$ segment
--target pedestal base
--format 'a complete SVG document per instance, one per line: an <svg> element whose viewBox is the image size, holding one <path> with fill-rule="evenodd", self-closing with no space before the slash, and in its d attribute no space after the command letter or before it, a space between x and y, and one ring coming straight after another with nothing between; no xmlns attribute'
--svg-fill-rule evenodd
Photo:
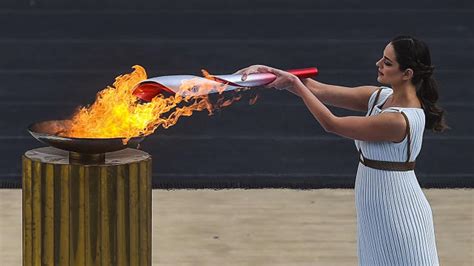
<svg viewBox="0 0 474 266"><path fill-rule="evenodd" d="M23 157L23 189L22 193L23 203L22 209L23 217L23 265L151 265L151 221L151 156L141 150L129 149L105 154L105 163L93 165L69 164L68 152L49 147L27 151Z"/></svg>

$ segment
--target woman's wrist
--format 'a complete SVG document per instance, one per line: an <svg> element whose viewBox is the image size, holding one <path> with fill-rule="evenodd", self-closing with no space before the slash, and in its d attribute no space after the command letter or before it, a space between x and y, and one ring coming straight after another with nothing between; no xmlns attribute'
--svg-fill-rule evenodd
<svg viewBox="0 0 474 266"><path fill-rule="evenodd" d="M315 80L313 80L309 78L304 78L306 79L302 79L303 84L316 96L318 97L318 95L320 92L320 88Z"/></svg>
<svg viewBox="0 0 474 266"><path fill-rule="evenodd" d="M311 93L310 89L303 83L303 81L296 77L296 79L293 83L293 89L301 98L306 93Z"/></svg>

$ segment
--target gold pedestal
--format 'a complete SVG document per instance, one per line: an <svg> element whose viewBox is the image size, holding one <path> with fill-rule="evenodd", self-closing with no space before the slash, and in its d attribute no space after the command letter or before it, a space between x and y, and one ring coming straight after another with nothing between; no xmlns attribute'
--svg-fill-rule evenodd
<svg viewBox="0 0 474 266"><path fill-rule="evenodd" d="M151 156L143 151L131 149L107 153L101 163L95 164L82 164L75 153L74 163L70 163L68 152L49 147L27 151L23 157L23 189L22 193L23 233L23 265L151 265L152 210L151 187Z"/></svg>

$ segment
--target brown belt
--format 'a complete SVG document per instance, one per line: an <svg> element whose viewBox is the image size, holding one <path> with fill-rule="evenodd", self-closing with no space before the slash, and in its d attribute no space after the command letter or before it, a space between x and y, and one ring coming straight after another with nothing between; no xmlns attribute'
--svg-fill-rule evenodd
<svg viewBox="0 0 474 266"><path fill-rule="evenodd" d="M407 171L414 170L415 168L415 161L411 162L397 162L381 161L368 159L364 157L362 160L359 156L359 161L364 165L368 167L381 170L394 171Z"/></svg>

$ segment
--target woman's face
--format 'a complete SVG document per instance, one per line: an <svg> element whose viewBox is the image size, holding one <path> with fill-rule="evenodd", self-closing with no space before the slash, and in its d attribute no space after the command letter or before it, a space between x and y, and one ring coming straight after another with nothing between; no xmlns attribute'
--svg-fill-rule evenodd
<svg viewBox="0 0 474 266"><path fill-rule="evenodd" d="M382 58L375 63L378 68L378 74L377 81L382 84L387 85L398 84L404 81L404 72L399 70L399 65L396 60L395 52L393 47L390 42L384 49Z"/></svg>

